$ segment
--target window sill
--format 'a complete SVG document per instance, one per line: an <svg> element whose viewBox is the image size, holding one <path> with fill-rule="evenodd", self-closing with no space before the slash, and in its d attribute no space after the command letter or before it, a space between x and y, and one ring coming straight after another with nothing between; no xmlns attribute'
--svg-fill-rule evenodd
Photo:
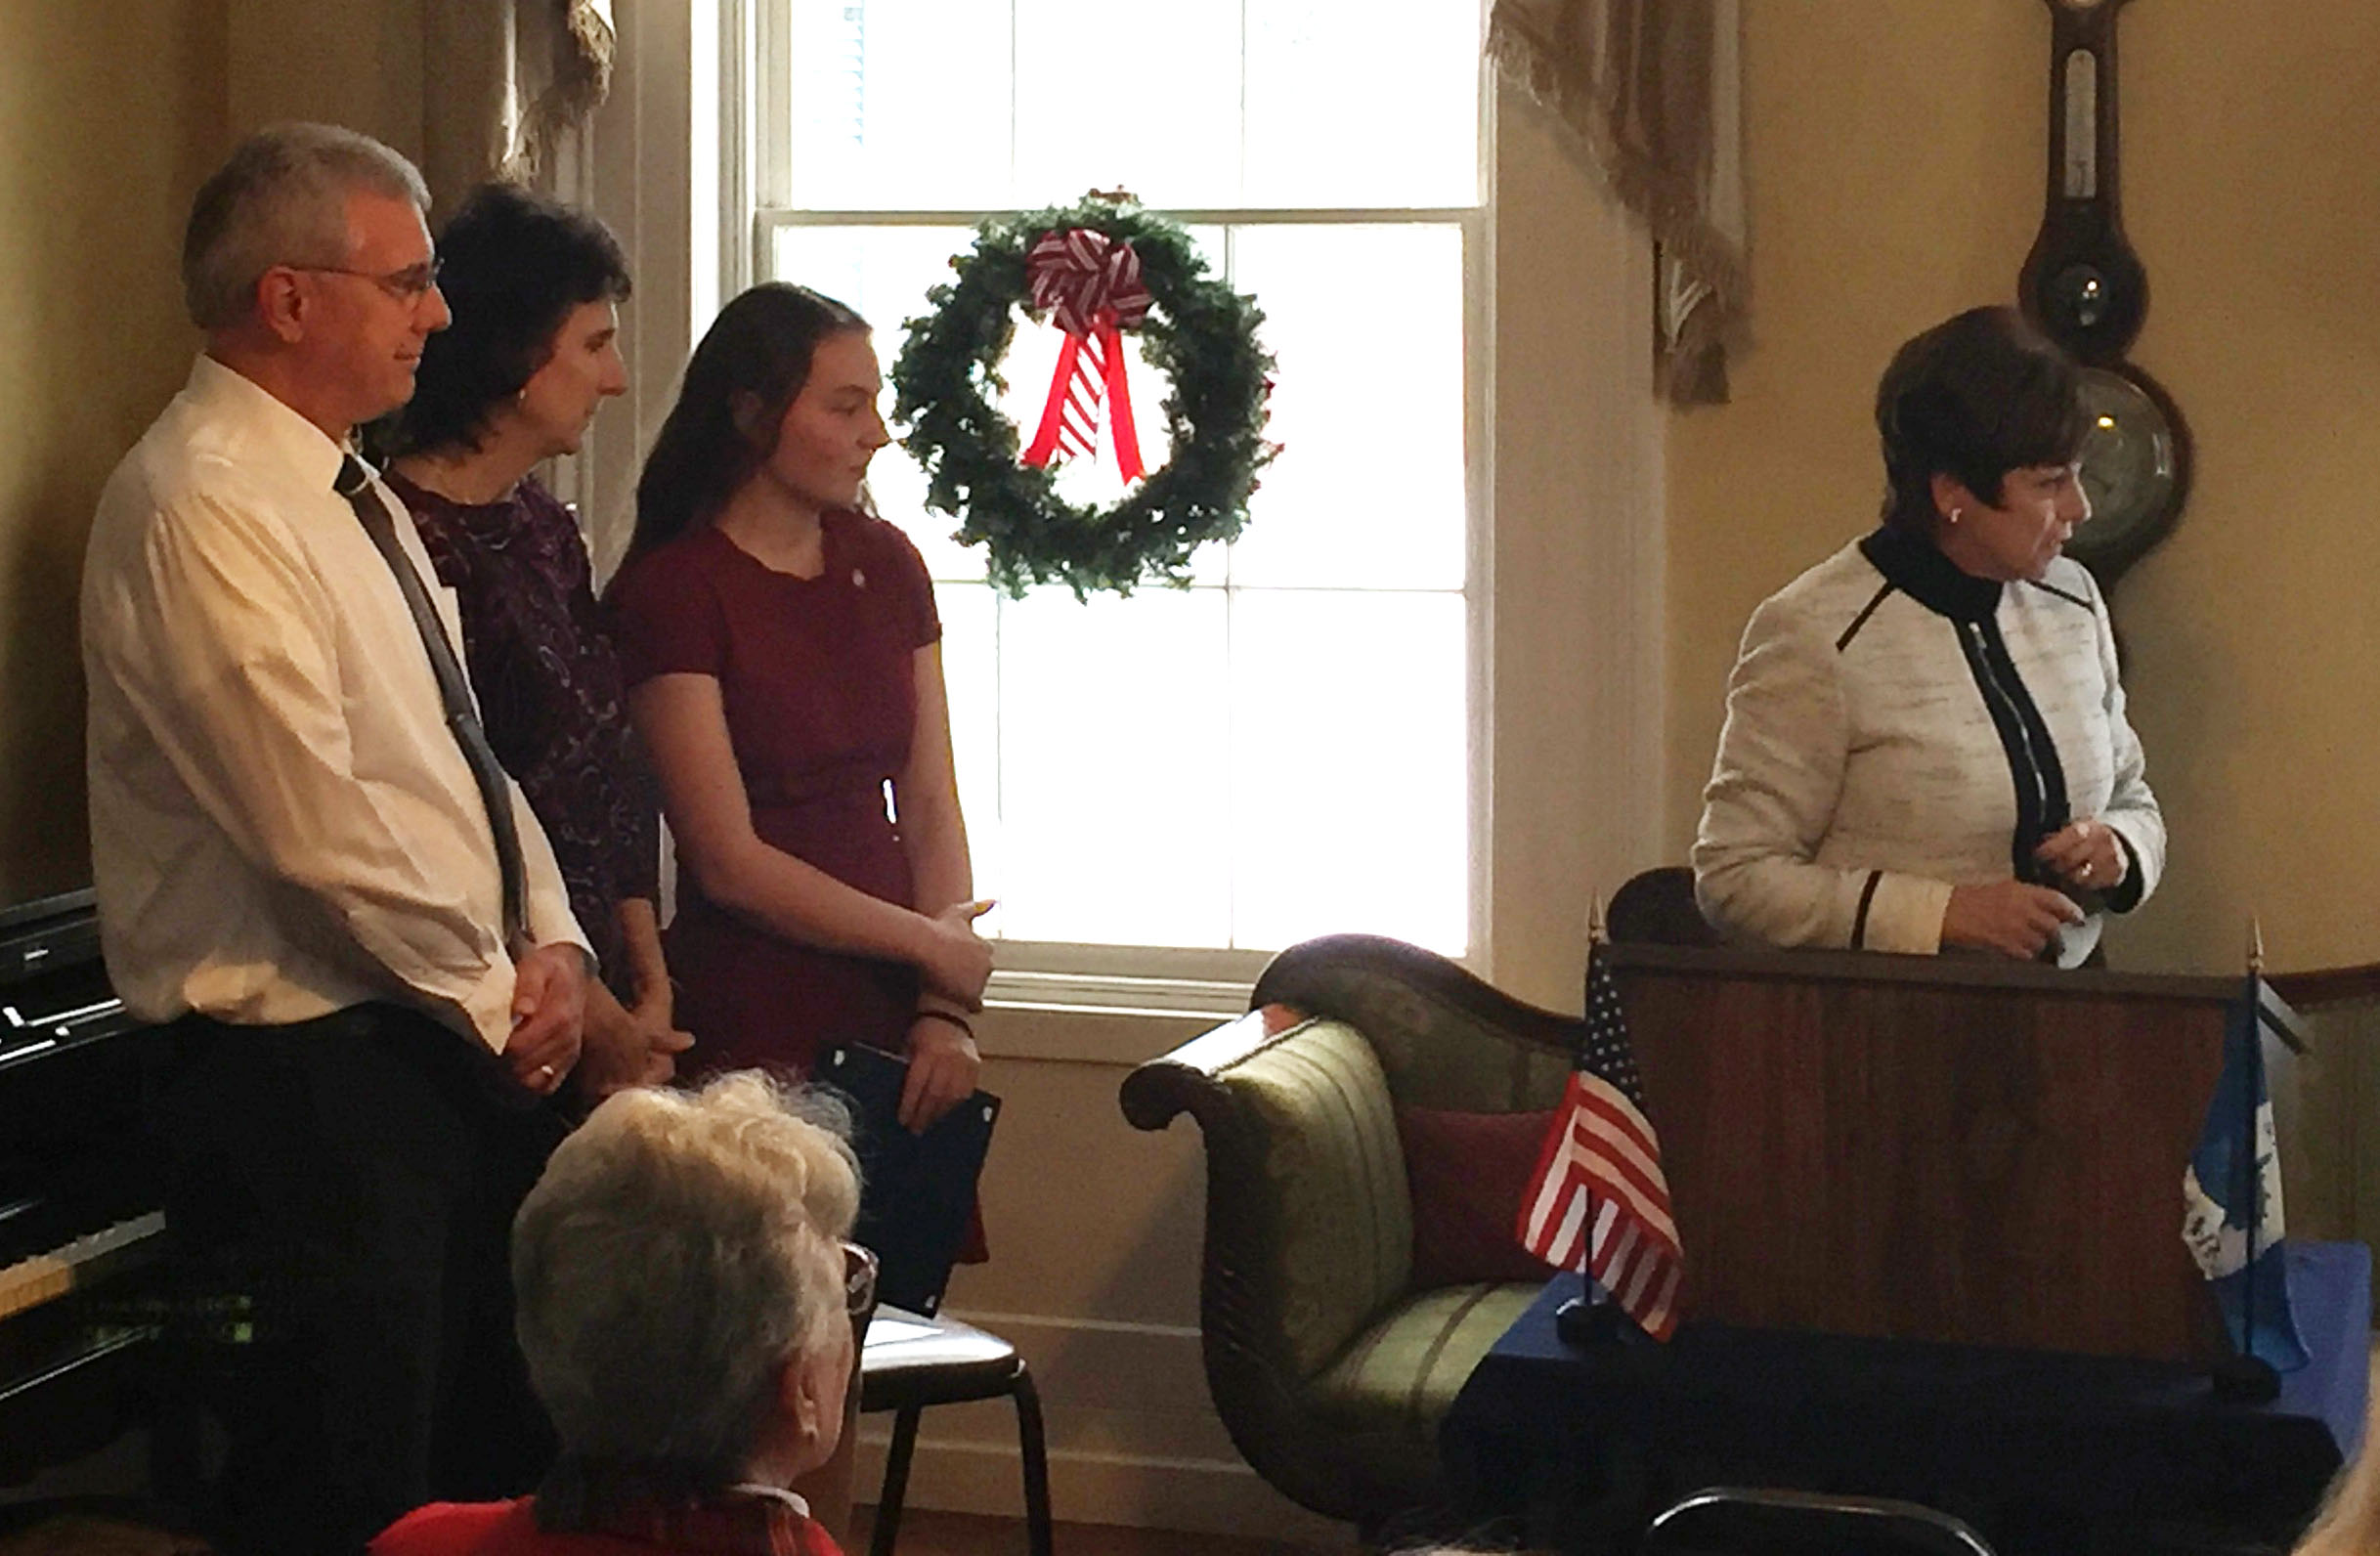
<svg viewBox="0 0 2380 1556"><path fill-rule="evenodd" d="M1015 1002L994 998L974 1020L979 1048L986 1060L1094 1064L1127 1070L1140 1063L1161 1056L1234 1016L1195 1011Z"/></svg>
<svg viewBox="0 0 2380 1556"><path fill-rule="evenodd" d="M1094 1010L1129 1014L1234 1016L1247 1011L1252 982L1244 979L1146 975L1108 972L1001 970L994 972L986 990L986 1006L1033 1009Z"/></svg>

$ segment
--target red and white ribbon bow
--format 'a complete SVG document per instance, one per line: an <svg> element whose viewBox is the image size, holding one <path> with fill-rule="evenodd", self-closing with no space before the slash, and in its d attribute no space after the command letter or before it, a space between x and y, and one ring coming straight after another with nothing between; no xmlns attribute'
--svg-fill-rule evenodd
<svg viewBox="0 0 2380 1556"><path fill-rule="evenodd" d="M1022 458L1027 465L1045 466L1060 454L1093 454L1102 400L1107 403L1114 453L1120 474L1129 482L1145 473L1132 413L1120 330L1140 324L1153 301L1141 281L1139 258L1129 242L1089 228L1046 232L1027 253L1027 281L1033 309L1047 312L1065 336L1039 426Z"/></svg>

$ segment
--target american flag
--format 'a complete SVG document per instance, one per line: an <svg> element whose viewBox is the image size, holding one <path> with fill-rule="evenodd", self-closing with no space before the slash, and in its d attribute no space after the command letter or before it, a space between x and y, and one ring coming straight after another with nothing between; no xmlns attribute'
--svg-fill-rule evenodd
<svg viewBox="0 0 2380 1556"><path fill-rule="evenodd" d="M1643 1111L1643 1094L1617 985L1597 947L1590 951L1584 1034L1575 1069L1522 1210L1517 1233L1535 1256L1561 1269L1583 1269L1647 1333L1666 1341L1673 1332L1683 1261L1655 1131Z"/></svg>

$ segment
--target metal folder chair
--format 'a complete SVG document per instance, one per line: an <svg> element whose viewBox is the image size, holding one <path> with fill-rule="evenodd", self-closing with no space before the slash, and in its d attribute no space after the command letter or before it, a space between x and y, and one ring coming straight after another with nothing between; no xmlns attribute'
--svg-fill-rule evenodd
<svg viewBox="0 0 2380 1556"><path fill-rule="evenodd" d="M948 1317L928 1317L897 1308L879 1307L860 1357L861 1411L896 1413L870 1543L870 1556L892 1556L922 1412L930 1406L1009 1397L1017 1413L1029 1552L1034 1556L1052 1556L1053 1544L1045 1437L1037 1394L1024 1361L1008 1341Z"/></svg>

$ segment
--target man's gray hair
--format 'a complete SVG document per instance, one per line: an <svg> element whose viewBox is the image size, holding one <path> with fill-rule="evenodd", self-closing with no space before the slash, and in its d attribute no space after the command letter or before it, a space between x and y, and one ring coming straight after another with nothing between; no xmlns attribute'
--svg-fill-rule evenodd
<svg viewBox="0 0 2380 1556"><path fill-rule="evenodd" d="M532 1377L569 1458L671 1463L722 1486L740 1478L776 1407L778 1375L785 1362L833 1343L845 1320L842 1247L858 1210L858 1176L840 1106L826 1095L784 1088L757 1070L722 1075L693 1094L654 1089L625 1091L604 1102L556 1151L516 1217L511 1244L517 1330Z"/></svg>
<svg viewBox="0 0 2380 1556"><path fill-rule="evenodd" d="M341 127L302 122L272 125L246 139L197 192L186 231L181 267L186 302L193 323L207 331L244 320L255 305L257 282L275 265L341 266L348 260L347 195L364 192L411 201L425 213L431 201L421 175L408 159L375 139Z"/></svg>

